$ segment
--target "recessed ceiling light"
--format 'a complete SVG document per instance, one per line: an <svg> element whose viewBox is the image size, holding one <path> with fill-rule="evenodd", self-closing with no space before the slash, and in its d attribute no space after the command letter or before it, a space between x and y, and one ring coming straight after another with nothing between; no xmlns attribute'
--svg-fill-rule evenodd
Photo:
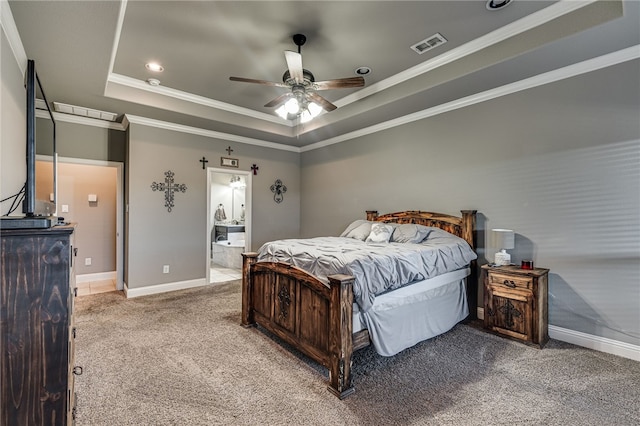
<svg viewBox="0 0 640 426"><path fill-rule="evenodd" d="M160 64L152 62L148 63L146 63L145 66L148 70L155 72L162 72L164 69Z"/></svg>
<svg viewBox="0 0 640 426"><path fill-rule="evenodd" d="M501 9L505 7L510 4L513 0L488 0L486 4L486 8L491 11L493 11Z"/></svg>
<svg viewBox="0 0 640 426"><path fill-rule="evenodd" d="M359 75L366 75L370 73L371 73L372 70L369 67L363 66L364 67L360 67L355 70L355 73Z"/></svg>
<svg viewBox="0 0 640 426"><path fill-rule="evenodd" d="M159 86L161 82L160 81L160 80L154 78L150 78L146 80L149 85L154 86Z"/></svg>

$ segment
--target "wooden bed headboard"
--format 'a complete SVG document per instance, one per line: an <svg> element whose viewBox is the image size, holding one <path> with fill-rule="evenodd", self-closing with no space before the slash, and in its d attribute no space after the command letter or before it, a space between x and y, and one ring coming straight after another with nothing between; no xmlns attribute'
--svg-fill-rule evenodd
<svg viewBox="0 0 640 426"><path fill-rule="evenodd" d="M387 223L410 224L417 224L427 226L437 227L466 240L474 251L476 249L475 236L475 226L477 210L461 210L462 217L453 216L445 214L421 211L407 211L378 215L378 211L366 211L368 221L378 221Z"/></svg>

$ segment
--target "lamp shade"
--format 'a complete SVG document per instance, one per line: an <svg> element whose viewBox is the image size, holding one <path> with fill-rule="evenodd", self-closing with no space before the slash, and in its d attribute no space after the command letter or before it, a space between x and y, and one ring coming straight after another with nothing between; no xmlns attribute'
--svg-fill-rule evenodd
<svg viewBox="0 0 640 426"><path fill-rule="evenodd" d="M492 229L493 247L501 249L514 249L515 235L513 230L505 229Z"/></svg>
<svg viewBox="0 0 640 426"><path fill-rule="evenodd" d="M510 254L505 251L508 249L514 249L515 236L514 231L506 229L492 229L491 235L493 242L492 246L501 250L495 253L495 259L494 264L500 266L505 265L509 265L511 262Z"/></svg>

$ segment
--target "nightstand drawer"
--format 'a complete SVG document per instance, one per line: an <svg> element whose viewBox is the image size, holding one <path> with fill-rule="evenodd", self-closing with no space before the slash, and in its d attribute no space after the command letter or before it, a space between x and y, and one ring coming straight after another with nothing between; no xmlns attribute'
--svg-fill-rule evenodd
<svg viewBox="0 0 640 426"><path fill-rule="evenodd" d="M533 283L533 278L524 276L518 276L502 274L495 272L489 273L489 284L492 285L503 286L511 288L529 289L531 291Z"/></svg>

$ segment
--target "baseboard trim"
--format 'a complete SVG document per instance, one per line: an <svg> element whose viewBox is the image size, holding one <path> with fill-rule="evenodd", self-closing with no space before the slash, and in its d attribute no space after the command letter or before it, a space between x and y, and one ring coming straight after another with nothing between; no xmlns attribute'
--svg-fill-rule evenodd
<svg viewBox="0 0 640 426"><path fill-rule="evenodd" d="M598 336L588 334L556 326L549 325L548 329L550 338L562 341L595 350L612 354L631 359L636 361L640 361L640 346Z"/></svg>
<svg viewBox="0 0 640 426"><path fill-rule="evenodd" d="M549 338L577 345L583 347L619 356L637 361L640 361L640 346L614 340L581 332L552 325L548 325ZM484 309L478 306L477 315L479 319L484 319Z"/></svg>
<svg viewBox="0 0 640 426"><path fill-rule="evenodd" d="M80 284L98 281L110 280L111 279L115 280L117 275L116 276L116 271L112 271L108 272L95 273L91 274L76 275L75 280L76 284Z"/></svg>
<svg viewBox="0 0 640 426"><path fill-rule="evenodd" d="M179 290L203 286L208 284L205 278L184 281L178 282L168 283L155 285L136 288L130 288L125 284L124 290L126 298L131 298Z"/></svg>

